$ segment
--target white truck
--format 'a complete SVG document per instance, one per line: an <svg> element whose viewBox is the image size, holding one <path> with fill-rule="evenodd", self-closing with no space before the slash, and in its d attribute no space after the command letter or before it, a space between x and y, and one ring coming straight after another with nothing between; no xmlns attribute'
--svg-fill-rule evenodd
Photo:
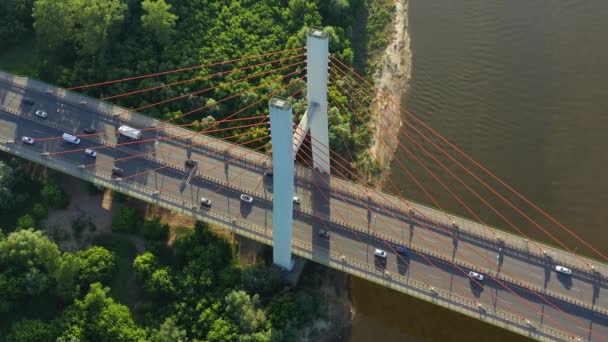
<svg viewBox="0 0 608 342"><path fill-rule="evenodd" d="M73 135L67 133L63 133L62 138L66 141L70 143L78 145L79 143L80 145L80 139Z"/></svg>
<svg viewBox="0 0 608 342"><path fill-rule="evenodd" d="M141 131L131 127L122 125L118 129L118 134L132 140L140 140L142 137L142 133Z"/></svg>

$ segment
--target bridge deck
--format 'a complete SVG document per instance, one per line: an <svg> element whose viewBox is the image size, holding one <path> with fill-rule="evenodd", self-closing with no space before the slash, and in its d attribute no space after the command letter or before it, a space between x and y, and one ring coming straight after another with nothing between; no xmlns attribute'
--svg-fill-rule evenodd
<svg viewBox="0 0 608 342"><path fill-rule="evenodd" d="M500 231L418 204L409 203L388 194L371 194L363 187L337 178L320 179L309 169L297 167L296 193L302 200L301 208L294 211L294 245L297 254L490 322L541 339L562 340L575 336L584 340L607 339L608 331L607 265L588 259L583 259L549 246L543 246L546 256L521 237ZM61 151L75 148L60 141L38 142L34 145L4 144L2 149L57 169L177 210L187 211L271 245L272 213L272 182L262 176L266 164L264 155L204 136L166 140L155 143L134 144L100 150L95 162L78 152L41 158L40 151ZM95 126L99 131L114 132L121 123L140 128L158 125L158 121L31 80L0 74L0 137L9 141L18 140L22 134L37 137L60 136L62 132L81 132L84 127ZM113 181L109 173L114 159L160 151L143 158L139 157L117 163L128 175L163 166L168 167L121 182ZM185 188L181 183L187 176L182 163L188 158L199 160L202 177L195 178ZM495 277L498 281L488 279L482 288L475 286L461 271L471 269ZM80 148L117 143L115 135L109 134L102 138L83 139ZM386 273L374 264L373 250L377 247L389 251ZM408 263L400 259L380 239L410 248ZM202 195L214 201L212 211L192 210ZM551 269L557 263L573 269L573 277L558 277ZM255 196L253 207L243 207L237 198L242 191ZM161 130L160 135L193 135L191 131L175 127ZM331 242L320 238L315 232L323 228L332 230ZM50 113L46 120L33 117L33 111L40 108ZM20 101L26 96L35 100L35 106L26 106ZM411 229L408 205L412 207L416 219ZM87 163L96 163L95 168L80 169L74 166ZM144 131L144 139L158 137L157 132ZM514 288L514 293L505 290L498 280ZM204 145L188 148L178 146L199 142ZM530 301L521 305L518 295ZM545 295L549 301L542 300L535 293ZM453 267L448 260L454 261L461 269ZM440 267L430 266L425 257ZM500 236L503 244L497 244L496 235ZM370 212L360 199L374 209ZM457 242L451 237L455 233L459 237ZM431 293L428 284L436 289ZM55 111L62 104L62 112ZM450 221L457 223L455 230Z"/></svg>

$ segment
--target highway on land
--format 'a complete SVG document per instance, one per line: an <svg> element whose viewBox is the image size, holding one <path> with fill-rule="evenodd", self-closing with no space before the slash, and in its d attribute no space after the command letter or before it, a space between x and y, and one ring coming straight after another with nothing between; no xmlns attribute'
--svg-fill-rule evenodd
<svg viewBox="0 0 608 342"><path fill-rule="evenodd" d="M334 178L330 180L298 166L296 194L301 200L301 208L311 210L315 215L304 213L296 205L294 211L294 239L312 244L314 255L322 261L330 250L379 268L385 267L372 255L375 247L387 251L386 271L404 275L479 302L490 310L501 310L519 315L535 323L550 326L585 340L608 340L608 316L552 297L541 299L524 287L529 286L591 305L600 310L608 309L608 287L604 272L599 280L585 276L585 271L574 269L572 277L555 273L551 264L531 253L511 252L507 246L499 253L499 245L489 237L486 241L463 238L457 241L443 231L439 224L428 227L417 222L410 228L407 206L403 201L388 195L372 195L364 204L358 201L366 196L359 187ZM185 148L179 145L192 143L185 139L167 139L107 148L99 148L97 158L90 158L80 151L47 157L69 159L75 166L82 165L109 173L115 163L128 176L154 169L159 169L133 177L134 181L192 203L198 203L202 196L211 199L214 210L259 226L272 228L272 179L264 174L267 157L261 154L208 139L209 144ZM106 134L102 137L107 144L128 142L115 136L116 128L125 123L114 117L67 102L62 102L51 94L27 90L0 82L0 107L7 110L0 111L0 137L19 141L22 135L37 138L60 137L63 132L82 134L84 128L92 127ZM60 139L35 141L29 148L42 152L56 152L100 146L98 137L83 137L80 146L72 145ZM515 295L487 276L480 287L465 274L470 268L452 266L446 259L455 261L461 265L476 265L475 270L485 274L498 274L517 279L523 287L510 285ZM159 160L182 167L187 158L199 161L199 177L194 177L187 186L183 183L188 174L182 169L160 165ZM422 256L408 247L407 257L399 258L394 251L396 245L387 246L382 239L397 241L404 246L426 251ZM239 201L240 192L235 186L254 196L252 206ZM144 132L144 139L163 137L165 133L149 130ZM115 162L113 160L155 151L154 155ZM331 239L327 240L317 235L320 229L331 230ZM39 109L48 111L48 119L37 118L33 113ZM34 104L29 105L22 102L25 97L32 99ZM387 204L404 209L397 213ZM353 230L338 222L346 222L357 229ZM232 158L236 156L245 156L245 161ZM344 193L356 194L347 197ZM528 302L523 303L520 296Z"/></svg>

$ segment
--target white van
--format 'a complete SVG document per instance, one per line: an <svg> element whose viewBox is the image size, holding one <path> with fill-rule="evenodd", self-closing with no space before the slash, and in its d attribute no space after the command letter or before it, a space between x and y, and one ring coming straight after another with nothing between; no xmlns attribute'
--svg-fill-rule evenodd
<svg viewBox="0 0 608 342"><path fill-rule="evenodd" d="M62 136L64 140L70 143L78 145L80 143L80 139L75 136L72 135L64 132Z"/></svg>

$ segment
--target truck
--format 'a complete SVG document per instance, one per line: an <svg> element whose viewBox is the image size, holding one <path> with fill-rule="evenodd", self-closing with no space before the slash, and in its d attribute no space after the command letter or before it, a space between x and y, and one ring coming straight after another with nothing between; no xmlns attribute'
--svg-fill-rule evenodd
<svg viewBox="0 0 608 342"><path fill-rule="evenodd" d="M123 125L118 128L118 134L132 140L140 140L142 137L142 133L141 131L131 127Z"/></svg>

